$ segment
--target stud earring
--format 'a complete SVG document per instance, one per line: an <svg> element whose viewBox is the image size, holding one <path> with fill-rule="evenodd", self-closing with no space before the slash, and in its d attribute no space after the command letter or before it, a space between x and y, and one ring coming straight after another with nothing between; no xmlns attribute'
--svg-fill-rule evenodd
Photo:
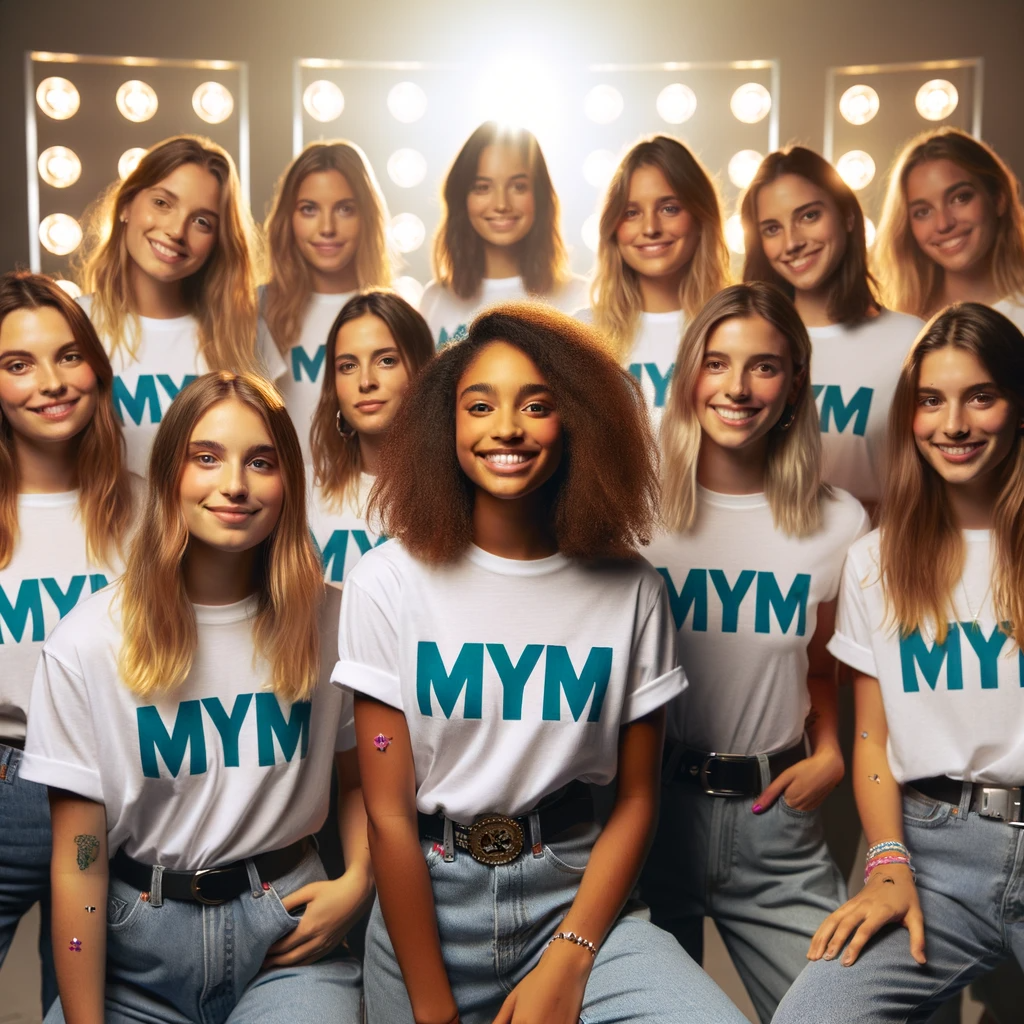
<svg viewBox="0 0 1024 1024"><path fill-rule="evenodd" d="M794 407L790 406L786 406L780 419L777 424L779 430L785 432L791 427L795 419L796 411Z"/></svg>
<svg viewBox="0 0 1024 1024"><path fill-rule="evenodd" d="M356 430L348 425L343 419L339 409L336 414L336 427L339 434L344 440L350 440L356 436Z"/></svg>

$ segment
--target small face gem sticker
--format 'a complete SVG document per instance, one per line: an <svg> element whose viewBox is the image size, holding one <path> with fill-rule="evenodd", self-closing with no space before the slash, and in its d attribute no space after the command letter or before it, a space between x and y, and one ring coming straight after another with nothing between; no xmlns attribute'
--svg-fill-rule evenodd
<svg viewBox="0 0 1024 1024"><path fill-rule="evenodd" d="M88 913L94 913L96 908L93 906L86 906L84 910Z"/></svg>
<svg viewBox="0 0 1024 1024"><path fill-rule="evenodd" d="M392 742L392 738L386 737L382 732L373 738L373 744L377 751L381 752L385 752L388 747Z"/></svg>
<svg viewBox="0 0 1024 1024"><path fill-rule="evenodd" d="M76 937L72 937L71 941L69 945L69 950L75 952L81 952L81 940Z"/></svg>
<svg viewBox="0 0 1024 1024"><path fill-rule="evenodd" d="M873 774L868 777L870 781L872 781L877 784L880 784L880 779L877 774Z"/></svg>
<svg viewBox="0 0 1024 1024"><path fill-rule="evenodd" d="M862 736L860 737L865 739L868 738L868 732L864 731L862 731L860 735Z"/></svg>

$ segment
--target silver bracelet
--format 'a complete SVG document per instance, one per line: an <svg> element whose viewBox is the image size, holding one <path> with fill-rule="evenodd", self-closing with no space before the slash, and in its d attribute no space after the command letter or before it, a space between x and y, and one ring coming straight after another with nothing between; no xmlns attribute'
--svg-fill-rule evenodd
<svg viewBox="0 0 1024 1024"><path fill-rule="evenodd" d="M592 956L596 956L597 948L595 944L581 936L571 931L567 932L558 932L550 939L547 945L549 946L557 940L566 940L588 950Z"/></svg>

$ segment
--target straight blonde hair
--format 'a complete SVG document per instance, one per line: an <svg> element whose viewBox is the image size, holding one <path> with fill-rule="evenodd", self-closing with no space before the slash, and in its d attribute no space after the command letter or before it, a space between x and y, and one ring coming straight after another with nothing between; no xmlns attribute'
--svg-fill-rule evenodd
<svg viewBox="0 0 1024 1024"><path fill-rule="evenodd" d="M962 578L966 555L964 539L952 509L943 479L919 454L913 430L921 366L926 355L951 346L970 353L988 370L992 380L1011 400L1018 423L1017 441L1000 468L1002 483L993 511L992 594L997 623L1019 645L1024 617L1024 426L1024 336L1008 318L979 302L948 306L925 325L905 360L890 409L887 439L888 456L881 509L879 565L888 613L903 636L933 626L938 643L946 639L949 617L955 614L954 592Z"/></svg>
<svg viewBox="0 0 1024 1024"><path fill-rule="evenodd" d="M304 467L299 441L281 397L269 382L256 375L222 372L205 374L182 389L162 420L152 449L146 510L121 583L122 646L119 665L124 684L138 697L154 697L180 686L192 667L198 641L194 610L185 589L182 567L189 550L189 535L181 510L180 485L192 433L199 419L214 405L233 398L254 409L265 423L277 453L284 490L284 502L278 523L259 551L256 569L257 608L253 624L254 654L264 656L270 665L272 691L288 701L308 700L317 686L320 666L318 613L325 593L322 571L307 525Z"/></svg>
<svg viewBox="0 0 1024 1024"><path fill-rule="evenodd" d="M368 159L358 146L345 140L310 143L291 163L278 181L272 205L264 226L269 248L270 278L266 288L265 321L281 353L286 354L297 343L313 289L311 272L296 243L292 223L299 191L306 178L312 173L335 171L341 174L353 192L360 221L355 267L358 288L389 287L392 282L392 265L387 243L386 228L389 219L386 202Z"/></svg>
<svg viewBox="0 0 1024 1024"><path fill-rule="evenodd" d="M88 239L80 275L85 291L94 294L90 314L100 336L108 342L111 357L120 350L130 359L137 358L140 325L129 272L131 258L127 250L122 212L142 190L156 186L179 167L191 163L211 173L220 185L217 243L201 268L181 283L185 306L198 323L199 351L208 368L241 371L254 369L257 316L256 284L262 268L262 252L251 214L242 200L238 175L229 153L207 138L179 134L149 148L129 177L110 186L89 214Z"/></svg>
<svg viewBox="0 0 1024 1024"><path fill-rule="evenodd" d="M799 380L796 400L783 411L780 421L771 427L764 471L764 489L775 527L792 536L802 537L814 533L822 523L821 501L832 494L821 478L821 447L819 421L810 381L811 345L807 330L790 300L775 286L761 281L729 286L711 299L685 330L676 358L673 379L661 426L662 464L662 516L665 526L674 533L692 530L698 510L697 472L703 433L696 411L695 390L702 369L706 347L715 330L727 319L761 317L788 341L795 374Z"/></svg>
<svg viewBox="0 0 1024 1024"><path fill-rule="evenodd" d="M731 281L729 258L717 189L708 172L690 150L675 139L658 135L636 143L621 161L607 189L600 217L597 267L591 286L591 299L595 327L609 337L620 361L626 359L632 346L643 309L638 273L626 264L619 251L616 233L628 206L630 184L633 174L641 167L655 167L662 173L682 205L700 224L700 241L680 285L679 302L686 319L692 320L709 299Z"/></svg>

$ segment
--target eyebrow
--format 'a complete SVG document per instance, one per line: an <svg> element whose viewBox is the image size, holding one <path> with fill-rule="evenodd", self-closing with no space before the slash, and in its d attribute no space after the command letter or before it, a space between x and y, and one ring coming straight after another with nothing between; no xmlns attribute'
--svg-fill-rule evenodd
<svg viewBox="0 0 1024 1024"><path fill-rule="evenodd" d="M550 392L550 386L540 383L523 384L517 392L516 397L517 403L532 395ZM460 399L471 393L480 393L492 397L496 396L496 389L491 385L484 382L467 386L460 395Z"/></svg>
<svg viewBox="0 0 1024 1024"><path fill-rule="evenodd" d="M971 384L958 390L960 394L965 394L969 392L981 390L992 390L999 391L1001 390L997 384L991 381L985 381ZM943 389L919 385L916 391L920 394L943 395L947 393Z"/></svg>
<svg viewBox="0 0 1024 1024"><path fill-rule="evenodd" d="M221 455L226 453L226 446L211 440L198 440L189 442L188 448L191 453L202 450L209 451ZM270 454L276 454L276 448L271 444L258 444L248 448L245 453L246 460L259 455Z"/></svg>
<svg viewBox="0 0 1024 1024"><path fill-rule="evenodd" d="M385 354L394 353L401 354L397 345L393 345L374 350L371 354L371 358L375 359ZM358 361L358 357L352 353L340 352L335 354L335 360L346 358L354 361Z"/></svg>
<svg viewBox="0 0 1024 1024"><path fill-rule="evenodd" d="M950 186L943 190L943 195L947 196L959 189L965 187L975 187L971 181L964 179ZM926 204L930 201L924 198L920 198L912 200L907 204L911 206L921 204Z"/></svg>
<svg viewBox="0 0 1024 1024"><path fill-rule="evenodd" d="M17 357L30 359L34 359L38 358L38 354L25 350L0 350L0 359L4 359L12 357ZM62 343L57 350L57 356L63 353L68 349L76 346L79 344L77 340L73 339L72 340Z"/></svg>
<svg viewBox="0 0 1024 1024"><path fill-rule="evenodd" d="M768 359L782 362L784 357L776 353L760 353L747 357L747 361L752 360L763 360ZM729 354L715 350L705 351L705 358L714 357L729 359Z"/></svg>
<svg viewBox="0 0 1024 1024"><path fill-rule="evenodd" d="M511 181L522 178L526 180L529 176L527 172L522 172L511 176L507 180ZM481 175L477 175L474 179L475 182L490 182L494 180L493 178Z"/></svg>
<svg viewBox="0 0 1024 1024"><path fill-rule="evenodd" d="M158 191L164 193L168 196L175 202L180 202L180 197L172 191L164 186L160 185L152 186L150 191L154 192ZM215 218L219 218L219 214L215 211L208 208L201 208L193 212L196 214L201 214Z"/></svg>

